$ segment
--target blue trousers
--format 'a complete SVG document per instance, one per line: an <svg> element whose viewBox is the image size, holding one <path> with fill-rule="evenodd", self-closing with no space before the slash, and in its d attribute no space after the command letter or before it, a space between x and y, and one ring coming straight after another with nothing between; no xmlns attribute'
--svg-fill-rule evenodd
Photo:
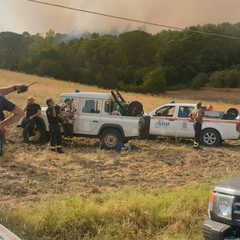
<svg viewBox="0 0 240 240"><path fill-rule="evenodd" d="M194 128L195 134L194 141L198 143L200 143L201 133L202 128L202 124L198 122L194 122L193 126Z"/></svg>

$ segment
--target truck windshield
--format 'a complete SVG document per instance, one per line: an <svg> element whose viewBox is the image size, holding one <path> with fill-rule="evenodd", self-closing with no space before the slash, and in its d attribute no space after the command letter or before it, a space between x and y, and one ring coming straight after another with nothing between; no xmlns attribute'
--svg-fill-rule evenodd
<svg viewBox="0 0 240 240"><path fill-rule="evenodd" d="M155 114L157 116L172 117L173 117L174 112L175 110L175 106L165 106L161 108L156 111Z"/></svg>

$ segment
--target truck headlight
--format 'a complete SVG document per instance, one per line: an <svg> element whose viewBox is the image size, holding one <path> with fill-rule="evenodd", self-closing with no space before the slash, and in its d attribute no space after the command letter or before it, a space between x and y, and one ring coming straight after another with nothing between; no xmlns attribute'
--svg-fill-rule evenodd
<svg viewBox="0 0 240 240"><path fill-rule="evenodd" d="M212 212L218 216L226 219L231 220L232 216L232 208L234 197L235 196L231 196L213 192L210 197L209 204L209 213Z"/></svg>

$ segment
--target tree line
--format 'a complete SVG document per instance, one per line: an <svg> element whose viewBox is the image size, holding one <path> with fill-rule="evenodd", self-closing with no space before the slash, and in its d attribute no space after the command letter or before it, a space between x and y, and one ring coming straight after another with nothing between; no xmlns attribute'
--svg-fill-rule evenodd
<svg viewBox="0 0 240 240"><path fill-rule="evenodd" d="M20 34L9 32L0 32L0 68L54 78L107 88L116 88L126 91L160 93L170 89L189 88L198 89L207 84L216 87L240 87L240 38L240 24L223 23L218 25L210 24L193 26L182 31L165 30L153 35L141 30L137 30L114 35L109 34L101 35L97 33L87 34L70 38L70 34L55 34L53 30L49 30L44 37L39 34L31 35L27 32ZM219 35L229 36L233 38L223 37Z"/></svg>

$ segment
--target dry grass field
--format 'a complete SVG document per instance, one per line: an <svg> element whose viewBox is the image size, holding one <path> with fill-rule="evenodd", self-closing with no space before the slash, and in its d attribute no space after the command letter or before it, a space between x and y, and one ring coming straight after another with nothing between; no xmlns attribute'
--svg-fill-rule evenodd
<svg viewBox="0 0 240 240"><path fill-rule="evenodd" d="M192 149L192 142L188 140L174 139L140 140L131 141L132 150L124 154L119 154L114 151L105 151L97 147L97 140L82 138L75 139L73 148L64 148L65 154L59 154L50 152L47 145L29 145L23 142L21 135L21 130L14 125L8 129L5 147L5 154L0 160L0 179L1 183L0 194L1 198L0 204L6 204L10 206L16 203L33 202L48 194L61 193L65 194L78 193L84 196L93 193L111 192L126 186L143 189L163 188L187 185L192 185L204 182L211 182L217 179L239 174L240 170L239 146L240 141L225 141L221 147L215 148L203 148L199 150ZM238 107L240 89L222 91L222 90L205 89L201 91L184 91L168 92L162 95L156 96L128 93L121 93L127 101L137 100L143 103L145 113L173 99L179 102L195 102L201 100L205 105L212 104L216 110L226 110L231 107ZM0 70L0 87L6 86L18 83L30 84L31 82L38 81L38 83L32 86L27 93L20 94L14 93L9 94L8 98L24 108L28 96L33 94L41 105L45 107L45 100L50 97L57 100L60 93L73 91L77 88L83 91L106 92L110 91L87 86L18 73Z"/></svg>

